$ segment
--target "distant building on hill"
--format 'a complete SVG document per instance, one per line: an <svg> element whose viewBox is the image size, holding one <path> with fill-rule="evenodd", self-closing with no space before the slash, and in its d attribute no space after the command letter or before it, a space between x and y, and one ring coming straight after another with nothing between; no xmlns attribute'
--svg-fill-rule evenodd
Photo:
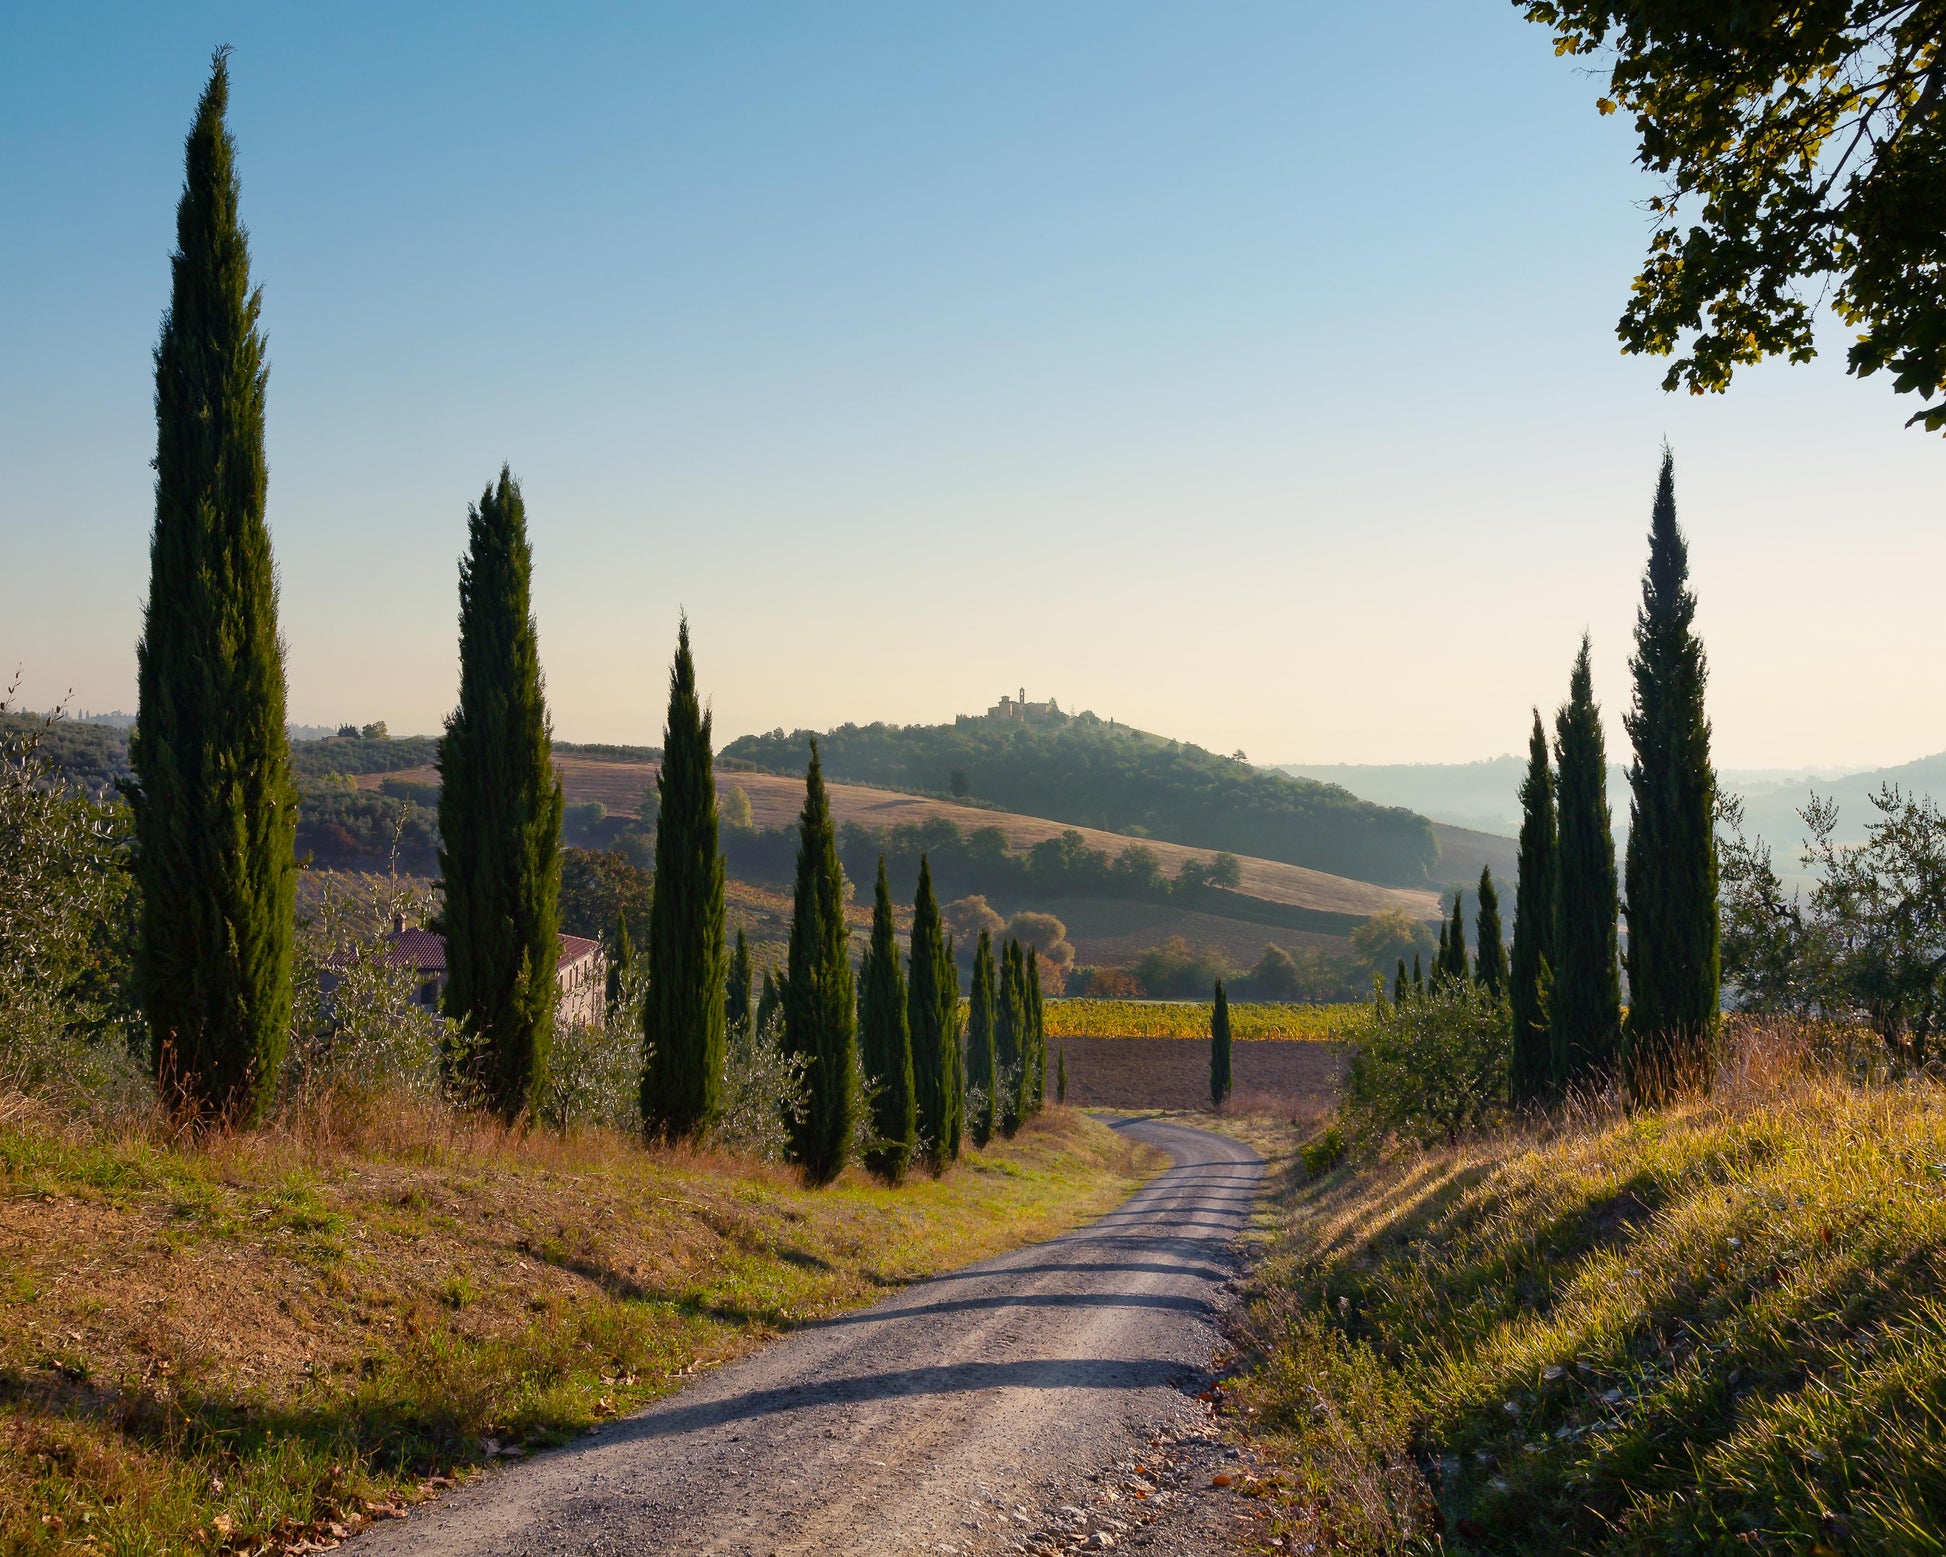
<svg viewBox="0 0 1946 1557"><path fill-rule="evenodd" d="M569 1022L591 1024L600 1022L604 1014L607 976L605 952L600 941L561 933L557 970L559 990L558 1015ZM447 976L446 941L442 933L405 925L403 915L395 915L392 929L383 936L387 962L391 967L411 969L416 979L411 1003L438 1010ZM330 960L341 967L351 960L352 953L339 953ZM327 991L335 979L326 974Z"/></svg>
<svg viewBox="0 0 1946 1557"><path fill-rule="evenodd" d="M1004 695L988 712L988 718L1015 721L1064 717L1055 700L1051 697L1043 702L1029 702L1022 687L1017 700Z"/></svg>

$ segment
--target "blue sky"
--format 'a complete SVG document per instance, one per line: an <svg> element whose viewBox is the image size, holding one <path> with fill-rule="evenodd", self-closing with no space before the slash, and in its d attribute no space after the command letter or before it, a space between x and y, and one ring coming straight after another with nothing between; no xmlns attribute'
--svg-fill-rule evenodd
<svg viewBox="0 0 1946 1557"><path fill-rule="evenodd" d="M1647 230L1629 126L1595 114L1596 85L1505 3L1357 5L354 6L13 6L0 13L0 538L0 661L24 669L26 701L131 707L150 514L151 369L186 128L215 43L235 45L232 115L270 346L271 503L295 718L431 730L454 695L455 570L468 502L508 459L530 501L542 646L558 734L581 740L656 740L678 610L687 608L719 731L950 718L1016 687L1264 761L1462 760L1521 748L1532 703L1557 703L1584 625L1619 749L1625 658L1659 444L1672 442L1711 658L1719 758L1736 767L1881 763L1946 748L1941 442L1900 428L1910 406L1827 361L1752 373L1723 399L1664 396L1659 364L1621 358L1612 331Z"/></svg>

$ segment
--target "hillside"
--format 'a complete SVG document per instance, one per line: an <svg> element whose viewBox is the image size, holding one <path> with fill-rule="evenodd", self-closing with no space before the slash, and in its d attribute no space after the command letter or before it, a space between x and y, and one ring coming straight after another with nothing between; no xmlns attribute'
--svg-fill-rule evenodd
<svg viewBox="0 0 1946 1557"><path fill-rule="evenodd" d="M1284 1550L1487 1553L1937 1553L1946 1519L1946 1418L1939 1273L1946 1260L1946 1209L1939 1178L1946 1151L1946 1099L1923 1081L1856 1087L1824 1067L1831 1034L1748 1029L1728 1035L1733 1060L1715 1092L1654 1112L1599 1102L1450 1147L1358 1157L1332 1170L1319 1145L1277 1174L1271 1233L1252 1279L1243 1326L1255 1361L1236 1393L1278 1471L1265 1487Z"/></svg>
<svg viewBox="0 0 1946 1557"><path fill-rule="evenodd" d="M1218 850L1129 837L1089 827L1069 827L1041 816L966 807L947 800L889 791L860 784L833 782L826 787L835 821L884 830L947 820L969 833L982 828L998 828L1010 849L1023 852L1038 843L1073 831L1090 847L1115 855L1135 842L1153 851L1165 874L1173 878L1187 861L1210 862ZM1388 907L1400 907L1417 917L1431 917L1437 910L1429 892L1391 888L1268 859L1241 857L1240 893L1267 901L1363 918ZM616 811L633 811L656 771L654 765L555 758L569 800L595 800ZM802 773L786 776L758 772L718 770L719 793L741 786L750 799L754 825L761 829L794 826L804 802Z"/></svg>
<svg viewBox="0 0 1946 1557"><path fill-rule="evenodd" d="M959 794L1015 812L1079 826L1260 858L1390 886L1421 887L1437 879L1438 847L1428 820L1407 810L1364 802L1342 788L1291 777L1085 714L1024 721L982 716L936 726L846 725L817 737L827 779L931 795ZM721 754L725 764L792 776L803 774L811 732L775 733L733 740Z"/></svg>

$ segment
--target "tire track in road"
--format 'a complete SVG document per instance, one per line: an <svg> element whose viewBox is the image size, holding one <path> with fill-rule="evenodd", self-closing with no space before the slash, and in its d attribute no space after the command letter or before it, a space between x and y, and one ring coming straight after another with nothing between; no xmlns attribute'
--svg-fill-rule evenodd
<svg viewBox="0 0 1946 1557"><path fill-rule="evenodd" d="M563 1449L496 1472L360 1540L361 1557L711 1554L715 1557L992 1551L1037 1542L1047 1549L1142 1538L1138 1522L1082 1509L1082 1490L1132 1449L1207 1419L1184 1386L1202 1387L1263 1163L1241 1142L1168 1121L1115 1121L1116 1129L1168 1151L1175 1163L1116 1211L1083 1229L920 1283L877 1306L807 1327L631 1417L610 1423Z"/></svg>

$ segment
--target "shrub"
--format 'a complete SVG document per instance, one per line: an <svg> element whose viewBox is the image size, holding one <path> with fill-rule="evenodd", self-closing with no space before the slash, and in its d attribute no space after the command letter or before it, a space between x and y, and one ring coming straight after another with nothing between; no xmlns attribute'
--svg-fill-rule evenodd
<svg viewBox="0 0 1946 1557"><path fill-rule="evenodd" d="M774 1010L760 1023L754 1021L728 1033L725 1055L725 1074L718 1113L712 1127L713 1138L728 1150L774 1163L785 1160L793 1126L804 1118L808 1105L808 1091L803 1074L807 1057L786 1053L781 1044L781 1013ZM858 1120L869 1119L869 1109L857 1109Z"/></svg>
<svg viewBox="0 0 1946 1557"><path fill-rule="evenodd" d="M1506 1004L1473 986L1441 982L1426 992L1376 1010L1352 1054L1344 1082L1343 1114L1355 1133L1373 1143L1390 1136L1417 1143L1449 1142L1495 1123L1507 1111L1511 1021Z"/></svg>
<svg viewBox="0 0 1946 1557"><path fill-rule="evenodd" d="M44 746L50 733L64 728L58 714L34 721L11 717L10 699L0 699L0 1091L26 1092L64 1106L92 1103L119 1081L138 1081L129 1054L141 1029L128 994L133 902L128 862L129 817L125 806L77 792L60 778Z"/></svg>
<svg viewBox="0 0 1946 1557"><path fill-rule="evenodd" d="M1202 995L1219 980L1230 976L1231 971L1218 952L1193 948L1181 937L1171 937L1164 945L1149 949L1136 958L1132 971L1143 993L1153 997L1195 998Z"/></svg>
<svg viewBox="0 0 1946 1557"><path fill-rule="evenodd" d="M557 1018L545 1088L539 1103L540 1118L552 1128L563 1131L579 1126L606 1128L628 1136L640 1131L639 1089L643 1062L641 1008L646 986L646 971L640 960L621 975L616 998L609 1002L601 1022L571 1022Z"/></svg>
<svg viewBox="0 0 1946 1557"><path fill-rule="evenodd" d="M947 903L941 909L942 919L963 960L970 960L973 946L983 929L996 940L1001 936L1006 921L991 908L985 896L973 895Z"/></svg>
<svg viewBox="0 0 1946 1557"><path fill-rule="evenodd" d="M293 1023L280 1090L282 1102L298 1109L326 1109L334 1116L362 1117L397 1095L436 1097L440 1089L440 1021L410 967L394 966L385 933L396 918L421 923L433 905L431 890L404 878L345 876L318 895L315 908L300 919L295 945Z"/></svg>
<svg viewBox="0 0 1946 1557"><path fill-rule="evenodd" d="M1300 1160L1306 1174L1315 1176L1329 1171L1343 1160L1347 1152L1347 1145L1342 1130L1333 1124L1304 1143L1300 1149Z"/></svg>

